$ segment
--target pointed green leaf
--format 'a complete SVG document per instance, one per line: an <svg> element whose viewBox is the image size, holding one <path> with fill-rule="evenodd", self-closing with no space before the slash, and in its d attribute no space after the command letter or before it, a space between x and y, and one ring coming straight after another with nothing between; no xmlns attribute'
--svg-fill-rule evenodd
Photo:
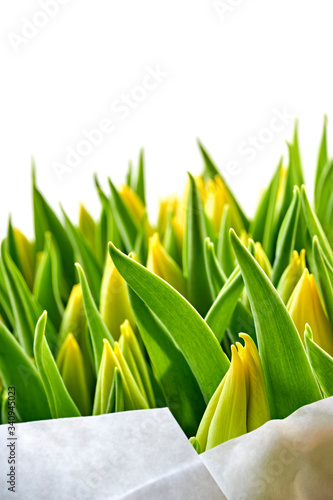
<svg viewBox="0 0 333 500"><path fill-rule="evenodd" d="M326 397L333 396L333 359L330 355L314 342L311 329L309 325L306 325L304 336L307 353L313 370Z"/></svg>
<svg viewBox="0 0 333 500"><path fill-rule="evenodd" d="M122 244L120 235L114 218L112 210L110 199L106 195L102 189L98 181L96 173L94 177L95 184L102 206L102 215L104 212L105 224L106 224L104 240L102 241L106 243L105 255L108 251L107 246L107 242L111 241L120 248Z"/></svg>
<svg viewBox="0 0 333 500"><path fill-rule="evenodd" d="M313 239L313 257L315 265L316 277L316 282L318 283L320 290L325 306L326 311L330 321L331 325L333 325L333 284L330 277L330 271L322 250L317 235Z"/></svg>
<svg viewBox="0 0 333 500"><path fill-rule="evenodd" d="M78 264L75 264L79 274L80 283L82 290L82 295L87 319L90 331L95 363L96 374L98 373L104 346L103 339L107 339L113 348L114 344L114 340L111 334L103 320L99 312L89 287L88 282L82 267Z"/></svg>
<svg viewBox="0 0 333 500"><path fill-rule="evenodd" d="M85 270L94 297L97 302L99 302L100 289L102 277L102 269L91 249L86 243L82 235L74 226L66 214L62 208L62 210L65 220L65 226L67 230L78 260Z"/></svg>
<svg viewBox="0 0 333 500"><path fill-rule="evenodd" d="M294 189L293 199L291 204L280 227L276 247L273 268L271 276L271 281L275 287L278 283L283 272L290 262L294 248L297 228L300 209L299 189L296 185Z"/></svg>
<svg viewBox="0 0 333 500"><path fill-rule="evenodd" d="M254 217L250 224L249 230L249 234L251 234L254 240L262 242L265 228L265 223L267 215L268 207L271 195L273 183L275 177L273 177L269 186L267 189L261 191L261 194L256 208Z"/></svg>
<svg viewBox="0 0 333 500"><path fill-rule="evenodd" d="M165 231L163 237L163 245L166 251L181 268L182 266L182 253L180 247L179 249L179 244L175 228L173 223L174 215L170 209L167 214L167 219Z"/></svg>
<svg viewBox="0 0 333 500"><path fill-rule="evenodd" d="M142 148L140 151L138 169L136 182L135 191L138 195L145 206L145 174L144 169L145 171L144 160L144 151Z"/></svg>
<svg viewBox="0 0 333 500"><path fill-rule="evenodd" d="M62 418L80 416L80 413L68 392L65 386L60 374L45 337L45 331L47 319L47 313L45 311L37 323L34 342L34 355L39 374L43 382L51 412L52 418Z"/></svg>
<svg viewBox="0 0 333 500"><path fill-rule="evenodd" d="M209 315L209 325L216 335L218 339L223 338L224 330L222 330L227 322L232 338L238 341L238 333L245 331L255 340L255 332L252 315L240 300L237 301L233 313L229 318L229 312L224 310L226 298L228 301L228 308L237 292L237 287L231 286L232 292L229 298L230 283L228 279L228 285L227 284L227 279L220 266L215 255L214 246L206 237L205 246L205 261L210 285L211 295L214 301L206 316L206 322ZM231 282L233 282L235 270L230 277ZM222 287L226 287L222 293Z"/></svg>
<svg viewBox="0 0 333 500"><path fill-rule="evenodd" d="M125 407L124 391L122 378L120 370L116 367L114 371L114 374L111 389L110 395L106 412L107 413L119 412L124 411Z"/></svg>
<svg viewBox="0 0 333 500"><path fill-rule="evenodd" d="M214 333L219 343L221 343L225 332L229 326L240 296L244 286L242 276L238 268L228 279L225 283L207 314L205 320Z"/></svg>
<svg viewBox="0 0 333 500"><path fill-rule="evenodd" d="M109 183L111 191L111 204L112 210L118 229L120 235L123 241L125 248L128 253L134 251L138 230L138 226L125 203L120 195L118 191L113 184L109 178Z"/></svg>
<svg viewBox="0 0 333 500"><path fill-rule="evenodd" d="M224 285L227 279L216 257L214 244L210 240L209 238L205 238L205 244L204 248L205 262L206 270L209 284L210 292L212 299L215 300L219 293L221 289Z"/></svg>
<svg viewBox="0 0 333 500"><path fill-rule="evenodd" d="M311 249L313 237L317 236L322 249L325 254L325 256L331 265L333 266L333 251L331 246L319 221L316 215L313 211L311 207L308 199L306 193L305 187L303 185L301 188L301 197L302 209L307 225L308 232L310 236L309 247L308 245L307 252L308 258L311 258Z"/></svg>
<svg viewBox="0 0 333 500"><path fill-rule="evenodd" d="M15 402L17 411L22 421L42 420L51 418L51 415L42 381L36 369L34 364L15 339L11 333L0 320L0 377L3 383L6 388L15 386L16 398Z"/></svg>
<svg viewBox="0 0 333 500"><path fill-rule="evenodd" d="M281 158L273 178L270 191L270 195L267 207L267 211L266 215L264 232L263 235L262 246L266 254L271 262L272 262L274 255L274 251L277 237L278 225L280 213L277 201L280 182L281 177L282 159Z"/></svg>
<svg viewBox="0 0 333 500"><path fill-rule="evenodd" d="M7 326L11 329L14 324L13 314L9 297L6 284L3 268L0 257L0 313Z"/></svg>
<svg viewBox="0 0 333 500"><path fill-rule="evenodd" d="M226 276L230 276L235 268L235 264L234 257L230 242L229 235L229 231L231 227L230 216L230 210L229 205L225 205L224 208L222 217L220 230L218 239L217 250L217 257Z"/></svg>
<svg viewBox="0 0 333 500"><path fill-rule="evenodd" d="M129 160L127 173L126 174L126 184L130 187L132 187L133 169L133 164L132 160Z"/></svg>
<svg viewBox="0 0 333 500"><path fill-rule="evenodd" d="M45 235L45 247L41 261L37 269L34 285L34 295L43 308L47 310L51 320L54 326L59 330L62 316L64 312L64 307L61 298L60 292L61 284L61 264L60 255L52 234L48 232Z"/></svg>
<svg viewBox="0 0 333 500"><path fill-rule="evenodd" d="M33 185L33 197L34 219L36 246L36 252L42 251L44 247L44 236L47 231L51 232L54 236L59 248L61 255L62 265L64 272L68 294L75 282L74 257L73 248L65 230L58 218L39 191L34 182Z"/></svg>
<svg viewBox="0 0 333 500"><path fill-rule="evenodd" d="M327 137L327 117L325 114L324 119L323 130L321 142L319 150L315 178L314 201L315 199L315 209L317 213L319 209L321 201L321 193L319 187L320 182L324 168L328 161Z"/></svg>
<svg viewBox="0 0 333 500"><path fill-rule="evenodd" d="M12 260L6 248L6 244L4 239L1 246L1 255L2 267L4 274L7 289L13 313L14 321L14 332L25 352L32 357L33 347L33 342L35 326L42 311L42 308L32 295L23 277ZM47 326L46 334L48 341L53 349L55 349L57 337L56 332L51 322Z"/></svg>
<svg viewBox="0 0 333 500"><path fill-rule="evenodd" d="M150 358L155 376L159 383L163 392L165 399L171 411L182 428L187 435L191 435L196 431L205 408L205 403L201 391L194 375L186 360L181 352L175 344L167 330L159 320L129 286L128 290L131 304L135 318L139 328L140 334Z"/></svg>
<svg viewBox="0 0 333 500"><path fill-rule="evenodd" d="M324 229L329 241L333 242L333 237L332 210L331 212L332 205L331 201L333 197L332 195L333 189L333 160L329 160L325 166L322 171L321 177L318 183L318 193L320 193L320 197L317 203L316 213Z"/></svg>
<svg viewBox="0 0 333 500"><path fill-rule="evenodd" d="M184 276L187 280L187 296L189 301L198 311L202 315L206 314L211 304L210 293L210 289L205 265L204 246L204 241L207 235L203 208L198 188L193 177L189 173L189 179L190 183L187 206L186 221L184 234L183 255Z"/></svg>
<svg viewBox="0 0 333 500"><path fill-rule="evenodd" d="M141 265L117 250L111 243L109 247L112 260L120 273L128 284L159 319L166 328L187 361L200 387L207 403L229 367L229 361L223 352L215 336L208 326L188 301L163 280L149 271Z"/></svg>
<svg viewBox="0 0 333 500"><path fill-rule="evenodd" d="M272 418L284 418L300 407L318 400L321 396L310 366L298 332L282 300L266 275L238 238L235 233L231 231L231 242L242 273L254 318L260 356L264 372Z"/></svg>
<svg viewBox="0 0 333 500"><path fill-rule="evenodd" d="M146 213L144 213L140 225L135 243L134 252L138 258L140 262L144 264L147 262L148 250L148 239L147 224L148 222Z"/></svg>
<svg viewBox="0 0 333 500"><path fill-rule="evenodd" d="M224 184L228 194L233 206L232 208L237 212L244 226L245 230L248 230L249 222L247 218L235 197L225 181L225 180L217 168L201 142L198 140L197 142L205 163L205 167L209 177L213 178L217 175L222 178Z"/></svg>

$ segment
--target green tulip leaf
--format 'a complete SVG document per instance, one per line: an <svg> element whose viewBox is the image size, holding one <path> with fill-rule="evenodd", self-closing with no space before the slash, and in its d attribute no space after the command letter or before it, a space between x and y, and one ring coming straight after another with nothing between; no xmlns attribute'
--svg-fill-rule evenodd
<svg viewBox="0 0 333 500"><path fill-rule="evenodd" d="M115 342L110 332L102 318L95 302L86 277L82 267L78 264L76 264L79 276L82 292L83 301L87 320L89 326L94 357L96 374L98 372L102 356L104 344L102 339L107 339L113 348Z"/></svg>
<svg viewBox="0 0 333 500"><path fill-rule="evenodd" d="M179 423L186 434L190 435L195 432L200 422L203 413L205 409L205 403L201 391L194 375L188 363L168 332L161 322L135 293L129 286L128 291L131 305L140 334L147 351L152 364L154 374L161 388L167 404L176 419Z"/></svg>
<svg viewBox="0 0 333 500"><path fill-rule="evenodd" d="M294 248L300 208L299 193L299 188L295 185L293 199L280 227L275 253L275 257L271 276L271 280L274 286L276 287L283 272L290 262Z"/></svg>
<svg viewBox="0 0 333 500"><path fill-rule="evenodd" d="M313 370L326 397L333 396L333 358L319 346L314 342L311 329L309 325L306 325L304 336L306 348L309 360Z"/></svg>
<svg viewBox="0 0 333 500"><path fill-rule="evenodd" d="M79 230L74 226L64 211L62 209L65 220L65 225L72 243L78 261L84 268L94 297L97 302L99 302L99 298L102 275L102 268L92 250L87 244Z"/></svg>
<svg viewBox="0 0 333 500"><path fill-rule="evenodd" d="M16 409L20 417L21 421L29 421L49 419L51 415L46 395L42 381L38 372L34 364L17 341L11 332L10 332L0 320L0 377L7 391L9 387L15 387L15 401Z"/></svg>
<svg viewBox="0 0 333 500"><path fill-rule="evenodd" d="M51 412L52 418L62 418L80 416L80 412L69 394L62 379L45 337L45 331L47 320L47 314L45 310L37 323L34 342L34 356L38 371L43 382L49 405Z"/></svg>
<svg viewBox="0 0 333 500"><path fill-rule="evenodd" d="M274 287L262 269L241 242L233 231L230 232L231 242L242 273L248 297L250 302L255 324L259 351L264 373L272 418L284 418L300 407L321 399L320 392L310 366L298 332L282 300Z"/></svg>
<svg viewBox="0 0 333 500"><path fill-rule="evenodd" d="M111 258L118 270L130 287L159 319L171 336L173 340L182 353L189 365L199 385L206 402L208 402L229 367L229 361L223 352L215 336L208 326L191 304L166 282L146 269L141 265L122 253L111 244L109 246Z"/></svg>

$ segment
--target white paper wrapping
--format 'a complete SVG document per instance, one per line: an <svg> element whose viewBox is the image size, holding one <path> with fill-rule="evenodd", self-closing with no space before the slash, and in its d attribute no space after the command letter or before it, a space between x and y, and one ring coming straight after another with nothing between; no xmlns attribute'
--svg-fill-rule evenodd
<svg viewBox="0 0 333 500"><path fill-rule="evenodd" d="M0 499L5 500L14 498L25 500L54 499L69 500L105 500L112 499L135 500L259 500L333 500L333 397L300 409L285 420L268 422L262 427L253 432L223 444L198 456L168 409L146 410L99 416L26 423L16 425L17 445L16 494L8 492L6 483L7 463L7 425L0 426Z"/></svg>
<svg viewBox="0 0 333 500"><path fill-rule="evenodd" d="M7 425L0 426L0 499L40 500L98 500L119 499L134 500L161 499L176 500L195 499L225 500L225 497L207 470L168 409L157 409L118 413L100 416L53 420L20 424L16 425L17 445L16 494L8 491L6 481L6 474L9 467L7 463Z"/></svg>
<svg viewBox="0 0 333 500"><path fill-rule="evenodd" d="M201 458L215 479L222 488L228 500L329 500L333 499L333 397L301 408L284 420L275 420L268 422L260 428L239 438L232 440L202 454Z"/></svg>

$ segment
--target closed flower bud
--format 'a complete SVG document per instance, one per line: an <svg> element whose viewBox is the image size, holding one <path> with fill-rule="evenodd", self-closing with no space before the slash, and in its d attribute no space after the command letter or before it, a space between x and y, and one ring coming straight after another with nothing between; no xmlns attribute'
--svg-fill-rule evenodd
<svg viewBox="0 0 333 500"><path fill-rule="evenodd" d="M119 364L115 356L112 348L108 341L104 339L104 343L102 357L97 379L93 410L93 415L98 415L103 414L107 412L110 395L114 376L114 372L116 367L120 370Z"/></svg>
<svg viewBox="0 0 333 500"><path fill-rule="evenodd" d="M119 345L115 342L113 350L107 339L103 339L104 344L101 362L98 374L94 401L93 414L97 415L105 413L109 411L111 407L110 397L115 374L115 369L117 368L121 377L124 402L124 410L145 409L149 408L148 402L140 390L126 361L121 353Z"/></svg>
<svg viewBox="0 0 333 500"><path fill-rule="evenodd" d="M81 286L80 284L76 284L72 289L61 323L58 340L58 351L61 349L70 332L78 344L84 361L86 381L90 392L92 392L95 381L95 376L93 370L89 348L87 344L86 325L86 317L83 302Z"/></svg>
<svg viewBox="0 0 333 500"><path fill-rule="evenodd" d="M185 280L182 271L175 261L171 258L162 245L159 239L158 233L154 233L154 235L149 238L149 244L147 266L149 270L159 276L166 281L181 294L185 296Z"/></svg>
<svg viewBox="0 0 333 500"><path fill-rule="evenodd" d="M157 224L159 235L162 237L164 234L166 228L169 212L173 216L175 216L177 212L178 200L176 196L169 196L159 201L158 226Z"/></svg>
<svg viewBox="0 0 333 500"><path fill-rule="evenodd" d="M18 229L14 227L13 232L15 241L15 245L17 250L18 255L17 255L19 267L21 271L30 290L33 290L33 286L35 273L35 259L33 247L33 244L29 242L25 235Z"/></svg>
<svg viewBox="0 0 333 500"><path fill-rule="evenodd" d="M244 347L239 343L237 343L238 352L244 368L246 381L247 403L247 433L259 427L271 418L266 387L265 383L263 370L257 348L251 337L246 334L242 333L238 335L246 342Z"/></svg>
<svg viewBox="0 0 333 500"><path fill-rule="evenodd" d="M256 429L270 419L270 413L267 394L262 367L257 349L252 339L246 334L239 334L245 340L245 347L237 342L237 348L233 345L231 346L232 358L230 367L211 399L202 418L196 437L196 446L202 452L212 448L226 441Z"/></svg>
<svg viewBox="0 0 333 500"><path fill-rule="evenodd" d="M278 283L277 290L281 297L284 303L287 304L290 297L293 291L301 277L306 266L305 257L305 251L306 250L302 249L299 255L296 249L293 253L292 260L283 273Z"/></svg>
<svg viewBox="0 0 333 500"><path fill-rule="evenodd" d="M228 440L239 436L247 432L246 416L247 416L246 382L244 370L240 357L235 346L231 345L232 361L229 369L210 401L205 412L197 433L196 437L199 443L201 452L208 450Z"/></svg>
<svg viewBox="0 0 333 500"><path fill-rule="evenodd" d="M84 359L80 348L73 335L69 332L57 356L57 364L65 385L70 395L80 411L81 415L89 415L91 412L91 395L89 386L87 380L86 369Z"/></svg>
<svg viewBox="0 0 333 500"><path fill-rule="evenodd" d="M93 252L96 252L96 224L91 216L82 203L81 203L79 207L79 229L84 238L86 242Z"/></svg>
<svg viewBox="0 0 333 500"><path fill-rule="evenodd" d="M119 346L137 384L141 391L146 397L151 408L156 406L154 394L149 374L146 360L137 338L128 320L126 320L121 326L121 336L119 340Z"/></svg>
<svg viewBox="0 0 333 500"><path fill-rule="evenodd" d="M101 286L100 303L100 312L103 319L114 339L118 340L120 336L120 326L127 318L134 329L135 325L135 321L129 302L126 283L114 265L109 255L108 254Z"/></svg>
<svg viewBox="0 0 333 500"><path fill-rule="evenodd" d="M304 337L305 325L308 323L312 331L314 342L333 357L333 330L328 318L322 302L317 284L313 275L306 269L305 269L289 300L287 308L291 316L300 335L301 339L304 345Z"/></svg>
<svg viewBox="0 0 333 500"><path fill-rule="evenodd" d="M224 206L228 203L228 194L222 181L220 177L216 176L214 180L210 179L207 181L206 188L206 200L204 204L205 211L208 217L211 222L216 233L217 233L220 227L223 210Z"/></svg>
<svg viewBox="0 0 333 500"><path fill-rule="evenodd" d="M255 249L254 256L256 260L264 271L268 277L270 277L272 272L272 267L268 258L262 247L261 243L256 241L255 245Z"/></svg>
<svg viewBox="0 0 333 500"><path fill-rule="evenodd" d="M122 185L119 191L120 195L127 206L134 219L138 225L140 225L145 215L146 211L145 206L139 196L127 185ZM146 220L146 226L147 234L152 235L153 231L147 220Z"/></svg>

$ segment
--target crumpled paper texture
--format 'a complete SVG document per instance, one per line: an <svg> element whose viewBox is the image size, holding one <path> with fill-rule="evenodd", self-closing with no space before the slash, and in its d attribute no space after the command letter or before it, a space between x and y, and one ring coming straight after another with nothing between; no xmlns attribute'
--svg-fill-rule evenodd
<svg viewBox="0 0 333 500"><path fill-rule="evenodd" d="M26 500L52 499L103 500L111 499L132 500L226 500L333 500L333 397L302 408L284 420L271 421L255 431L223 444L198 456L168 409L145 410L92 417L66 419L20 424L16 425L17 445L17 495L7 491L5 474L8 468L6 451L7 437L7 425L0 426L0 498L4 500L15 498Z"/></svg>
<svg viewBox="0 0 333 500"><path fill-rule="evenodd" d="M333 500L333 397L301 408L284 420L272 420L253 432L227 442L202 454L201 458L229 500Z"/></svg>

